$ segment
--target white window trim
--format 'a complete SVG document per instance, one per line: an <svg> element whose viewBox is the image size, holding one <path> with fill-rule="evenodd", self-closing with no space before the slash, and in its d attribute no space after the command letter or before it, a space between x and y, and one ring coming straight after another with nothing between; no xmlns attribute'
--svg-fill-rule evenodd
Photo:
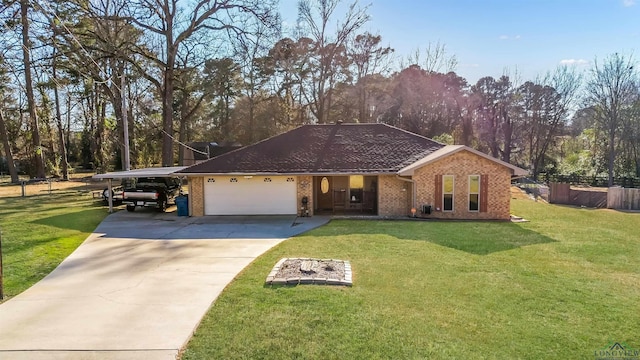
<svg viewBox="0 0 640 360"><path fill-rule="evenodd" d="M469 212L480 212L480 205L481 183L481 176L479 175L469 175L468 180L468 196L467 207ZM472 194L477 194L471 192L471 178L473 177L477 177L478 179L478 193L477 191L478 199L478 209L476 210L471 210L470 207L471 203L470 202L470 198Z"/></svg>
<svg viewBox="0 0 640 360"><path fill-rule="evenodd" d="M442 211L445 212L454 212L455 210L455 176L453 175L443 175L442 180ZM452 192L450 193L452 198L451 203L451 210L445 210L445 195L450 194L445 192L445 178L447 177L451 177L452 181Z"/></svg>

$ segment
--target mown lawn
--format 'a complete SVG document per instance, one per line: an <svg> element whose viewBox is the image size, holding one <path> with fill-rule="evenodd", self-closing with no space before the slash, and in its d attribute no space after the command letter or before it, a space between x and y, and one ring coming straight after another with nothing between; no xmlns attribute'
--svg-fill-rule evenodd
<svg viewBox="0 0 640 360"><path fill-rule="evenodd" d="M2 234L2 245L4 265L4 290L5 300L20 293L50 273L57 265L80 245L108 213L100 202L96 202L88 192L71 189L54 191L51 195L46 194L24 197L0 197L0 230Z"/></svg>
<svg viewBox="0 0 640 360"><path fill-rule="evenodd" d="M329 225L284 242L254 262L223 292L201 324L183 354L184 359L594 359L594 353L614 341L639 349L640 345L640 215L606 210L593 210L549 205L528 200L512 200L512 212L532 221L527 223L403 221L332 221ZM352 263L354 284L352 288L309 285L291 287L265 286L264 281L271 268L281 257L347 258Z"/></svg>

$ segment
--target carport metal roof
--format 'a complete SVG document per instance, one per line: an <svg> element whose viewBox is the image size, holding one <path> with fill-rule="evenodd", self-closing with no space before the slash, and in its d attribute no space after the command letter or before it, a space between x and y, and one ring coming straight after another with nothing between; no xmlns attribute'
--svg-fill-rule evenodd
<svg viewBox="0 0 640 360"><path fill-rule="evenodd" d="M108 180L108 187L109 193L113 194L112 180L115 179L149 177L180 177L180 175L174 175L174 173L188 167L184 166L179 166L177 167L160 167L136 169L125 171L111 172L103 174L97 174L92 177L93 179L102 180ZM108 197L109 213L113 212L113 201L112 197Z"/></svg>
<svg viewBox="0 0 640 360"><path fill-rule="evenodd" d="M158 167L137 169L125 171L111 172L103 174L97 174L93 176L93 179L103 180L108 179L136 178L141 177L178 177L181 175L174 175L173 173L180 171L188 167L186 166L180 166L176 167Z"/></svg>

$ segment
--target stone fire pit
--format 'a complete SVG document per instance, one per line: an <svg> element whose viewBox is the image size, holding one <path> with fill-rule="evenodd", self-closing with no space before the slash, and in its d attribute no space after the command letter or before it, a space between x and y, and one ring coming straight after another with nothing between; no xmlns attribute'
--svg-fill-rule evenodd
<svg viewBox="0 0 640 360"><path fill-rule="evenodd" d="M352 273L349 261L330 259L296 258L284 258L278 261L266 279L266 284L281 285L316 284L337 285L352 286Z"/></svg>

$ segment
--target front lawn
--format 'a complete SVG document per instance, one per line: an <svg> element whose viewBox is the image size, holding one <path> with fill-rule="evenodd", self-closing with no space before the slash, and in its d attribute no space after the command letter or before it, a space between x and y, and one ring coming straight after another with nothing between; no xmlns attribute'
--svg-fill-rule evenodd
<svg viewBox="0 0 640 360"><path fill-rule="evenodd" d="M221 295L203 321L183 354L184 359L465 359L485 358L508 359L594 359L594 352L613 342L620 342L636 349L640 349L640 215L606 210L593 210L549 205L528 200L513 199L512 212L532 221L528 223L404 221L333 221L328 225L282 243L251 264ZM354 286L350 288L310 285L291 287L265 286L264 281L272 266L282 257L313 257L346 259L352 262Z"/></svg>
<svg viewBox="0 0 640 360"><path fill-rule="evenodd" d="M93 199L90 193L71 188L63 190L57 190L50 195L46 194L24 197L0 197L0 230L2 234L2 245L4 264L4 290L5 300L22 292L47 275L63 260L76 249L108 214L102 204Z"/></svg>

